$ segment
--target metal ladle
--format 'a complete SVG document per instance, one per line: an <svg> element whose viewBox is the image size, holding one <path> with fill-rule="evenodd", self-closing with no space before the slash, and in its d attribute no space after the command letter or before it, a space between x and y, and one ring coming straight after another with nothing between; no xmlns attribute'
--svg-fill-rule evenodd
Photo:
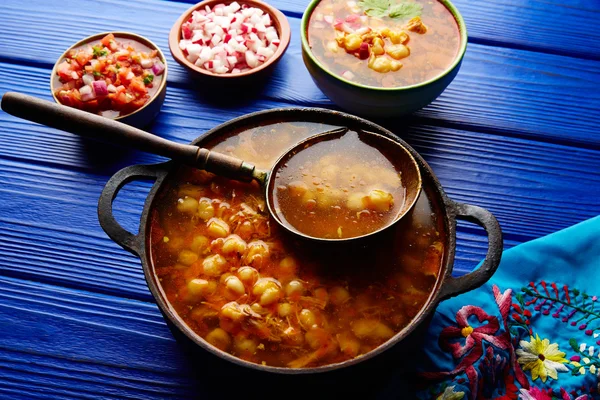
<svg viewBox="0 0 600 400"><path fill-rule="evenodd" d="M420 193L422 183L418 165L408 150L398 142L381 135L364 131L358 132L361 140L383 153L394 165L402 177L402 183L406 189L405 200L396 217L386 225L375 231L364 235L348 238L324 238L309 236L284 223L273 206L274 180L276 173L293 155L318 142L339 138L347 132L348 128L338 128L312 136L298 143L283 154L269 171L258 170L253 164L234 157L192 145L174 142L108 118L20 93L8 92L2 97L1 108L11 115L92 139L119 145L170 158L175 161L225 177L246 182L257 180L265 191L265 196L270 214L285 230L308 239L324 242L344 242L370 236L392 225L403 217L412 208Z"/></svg>

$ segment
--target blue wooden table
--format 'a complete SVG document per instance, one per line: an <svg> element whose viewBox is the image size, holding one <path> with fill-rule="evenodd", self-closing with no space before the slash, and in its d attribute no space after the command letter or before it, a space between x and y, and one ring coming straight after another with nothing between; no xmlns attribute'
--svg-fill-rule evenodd
<svg viewBox="0 0 600 400"><path fill-rule="evenodd" d="M0 112L0 398L177 398L202 397L209 383L196 373L170 334L145 284L139 261L110 240L99 227L96 211L98 197L109 176L125 165L161 161L158 157L88 143L73 135L20 120ZM506 249L600 214L600 2L585 0L491 0L487 2L456 0L469 29L469 47L459 74L440 99L411 117L384 124L415 147L431 165L452 199L485 207L496 215L504 231ZM13 90L51 100L49 85L51 67L61 53L74 42L98 31L129 30L148 37L168 53L167 35L172 24L190 4L178 1L150 0L43 1L4 0L0 2L0 94ZM314 106L335 108L313 83L302 62L299 40L300 19L307 0L272 0L287 16L292 28L292 43L263 92L241 104L215 105L201 87L190 83L187 73L169 57L168 93L162 111L149 130L165 138L186 143L221 122L250 112L284 106ZM483 231L469 224L459 224L456 275L472 269L484 255L487 244ZM127 228L136 232L140 211L150 183L130 184L115 202L117 218Z"/></svg>

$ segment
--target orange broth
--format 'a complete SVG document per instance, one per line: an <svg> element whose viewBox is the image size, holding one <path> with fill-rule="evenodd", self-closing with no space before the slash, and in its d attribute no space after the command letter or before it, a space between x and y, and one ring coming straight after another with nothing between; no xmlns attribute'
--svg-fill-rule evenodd
<svg viewBox="0 0 600 400"><path fill-rule="evenodd" d="M352 359L372 351L406 327L427 302L440 272L445 240L436 208L423 190L414 208L397 225L378 236L377 241L339 253L329 248L315 248L285 234L269 216L263 193L258 185L235 182L183 166L157 196L151 212L150 248L153 267L168 301L189 327L209 343L241 359L264 365L295 368L315 367ZM246 129L202 145L253 162L260 168L267 169L293 144L314 134L331 129L330 125L301 122L286 122Z"/></svg>
<svg viewBox="0 0 600 400"><path fill-rule="evenodd" d="M308 41L314 56L331 72L361 85L389 88L408 86L422 83L442 74L450 67L457 55L460 44L460 35L457 23L452 13L441 2L418 0L402 1L390 0L389 6L415 4L421 10L406 17L391 18L388 14L380 17L367 15L363 2L343 0L322 0L316 7L310 17L307 32ZM379 40L385 54L376 54L376 47ZM359 43L363 43L364 49L355 48ZM410 18L418 14L417 19Z"/></svg>

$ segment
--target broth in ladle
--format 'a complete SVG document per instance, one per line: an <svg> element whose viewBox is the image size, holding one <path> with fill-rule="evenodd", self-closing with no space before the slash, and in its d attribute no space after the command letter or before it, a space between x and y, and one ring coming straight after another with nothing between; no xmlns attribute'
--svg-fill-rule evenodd
<svg viewBox="0 0 600 400"><path fill-rule="evenodd" d="M379 230L393 221L401 210L404 202L405 192L400 175L391 161L379 150L361 140L357 132L349 131L341 137L316 143L292 155L276 173L274 186L276 192L273 196L276 213L283 223L302 233L319 238L349 238L363 235Z"/></svg>

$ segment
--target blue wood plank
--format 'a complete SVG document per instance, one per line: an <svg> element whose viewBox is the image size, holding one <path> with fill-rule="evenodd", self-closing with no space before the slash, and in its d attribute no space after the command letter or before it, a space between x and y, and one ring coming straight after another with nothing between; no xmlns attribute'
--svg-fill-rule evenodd
<svg viewBox="0 0 600 400"><path fill-rule="evenodd" d="M463 127L506 135L530 137L560 143L569 143L600 148L600 93L597 89L600 76L600 67L597 62L520 50L470 44L461 70L455 80L436 102L416 114L420 118L448 126ZM75 41L88 34L94 33L95 27L87 25L80 29L78 25L80 9L54 10L50 4L35 4L39 12L58 13L63 23L56 24L45 18L35 18L35 13L18 15L20 25L8 17L18 11L7 9L8 32L0 33L0 45L6 61L44 66L47 72L59 55ZM271 101L285 105L299 105L332 107L331 103L319 90L312 81L302 62L299 40L296 35L268 86L246 110L276 106ZM152 1L148 3L128 2L123 7L123 16L104 18L103 9L113 3L94 2L85 7L86 11L97 15L97 20L108 29L129 29L148 36L168 53L167 35L171 22L180 12L180 4ZM203 94L203 88L191 82L186 72L167 55L170 62L169 89L184 89L177 99L202 109L214 102L212 94ZM42 76L32 75L33 70L14 68L0 69L0 92L20 89L14 82L15 77L25 85L38 87L47 93L49 82L49 72ZM131 25L131 15L143 14L147 8L150 13L144 23ZM298 33L300 21L296 18L289 18L293 31ZM36 35L31 32L32 24L48 34ZM232 100L233 107L240 111L246 111ZM15 35L25 39L17 43L12 39ZM189 114L190 110L184 107L180 112ZM40 54L40 47L46 50Z"/></svg>
<svg viewBox="0 0 600 400"><path fill-rule="evenodd" d="M131 163L157 161L156 157L85 143L74 136L20 121L0 112L0 327L0 398L164 399L227 396L209 369L196 370L173 340L145 285L139 261L108 240L96 221L96 200L104 183L115 170ZM600 3L576 0L567 3L556 0L494 0L485 4L456 0L467 20L472 40L460 75L439 100L410 119L385 123L412 144L432 165L452 199L485 206L498 216L506 233L506 247L555 231L600 213L600 96L597 89L600 69L597 45L600 35L595 25L600 9ZM64 2L59 9L51 2L4 0L0 6L0 94L13 89L49 99L49 68L65 47L98 29L129 29L149 36L168 52L165 39L170 25L189 4L151 0ZM187 77L183 69L172 62L167 102L151 130L170 139L186 142L219 123L248 112L287 105L332 106L311 81L302 63L298 42L299 17L306 3L295 0L274 0L289 16L295 33L292 44L265 91L243 103L217 104ZM461 222L459 226L456 274L470 270L484 255L487 241L478 228ZM129 184L115 204L118 219L129 229L135 229L149 183ZM316 397L328 386L345 387L343 382L330 381L326 385L301 388ZM227 376L233 382L248 382L250 374ZM387 395L402 393L392 382L376 382L391 388ZM245 385L232 385L245 392L243 397L253 397ZM94 15L94 24L82 23ZM118 6L120 13L105 13Z"/></svg>
<svg viewBox="0 0 600 400"><path fill-rule="evenodd" d="M0 338L0 389L18 388L28 398L27 392L93 398L156 398L189 397L192 391L193 383L185 369L186 360L163 321L160 313L154 304L60 288L8 278L0 278L0 323L4 331Z"/></svg>

